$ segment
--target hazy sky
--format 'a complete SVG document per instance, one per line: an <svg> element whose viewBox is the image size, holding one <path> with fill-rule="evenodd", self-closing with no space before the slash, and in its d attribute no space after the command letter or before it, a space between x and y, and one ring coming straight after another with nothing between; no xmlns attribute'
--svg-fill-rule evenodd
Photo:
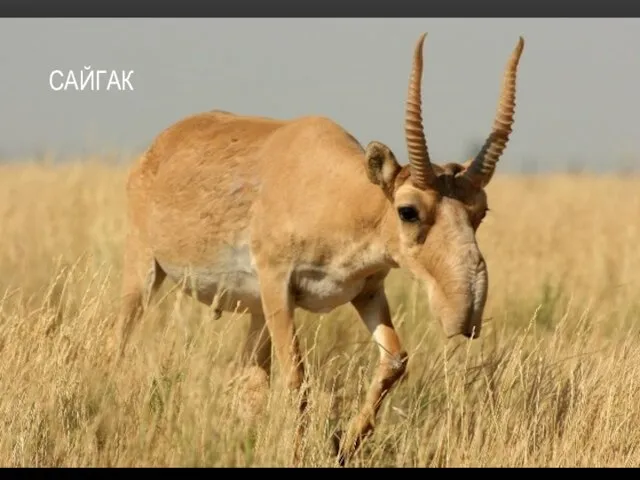
<svg viewBox="0 0 640 480"><path fill-rule="evenodd" d="M490 131L505 63L520 34L527 41L519 69L516 123L501 169L512 171L536 161L538 169L563 168L569 163L600 171L619 167L622 162L640 168L640 19L139 19L4 19L0 19L0 157L30 156L46 151L67 155L107 151L140 151L160 130L188 114L214 109L286 118L309 114L322 114L337 120L364 144L375 138L390 145L404 164L406 149L403 138L403 112L413 47L420 32L426 31L423 111L430 150L435 161L463 160L471 142L484 138ZM84 66L107 70L134 70L131 80L134 91L51 91L48 75L55 69L79 72Z"/></svg>

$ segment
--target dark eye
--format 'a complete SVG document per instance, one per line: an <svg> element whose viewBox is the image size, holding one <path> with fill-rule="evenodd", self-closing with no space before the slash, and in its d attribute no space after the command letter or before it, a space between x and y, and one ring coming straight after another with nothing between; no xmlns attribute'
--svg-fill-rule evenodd
<svg viewBox="0 0 640 480"><path fill-rule="evenodd" d="M419 220L419 216L418 212L416 208L412 206L402 206L398 208L398 214L401 220L405 222L416 222Z"/></svg>

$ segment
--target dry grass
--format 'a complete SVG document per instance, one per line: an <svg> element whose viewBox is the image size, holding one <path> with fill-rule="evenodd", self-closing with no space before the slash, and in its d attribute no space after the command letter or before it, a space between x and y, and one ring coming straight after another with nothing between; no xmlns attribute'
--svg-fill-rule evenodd
<svg viewBox="0 0 640 480"><path fill-rule="evenodd" d="M387 281L396 324L411 357L407 379L386 400L375 431L352 464L363 466L634 466L640 465L640 341L637 322L640 314L640 179L570 176L529 178L498 176L489 188L491 211L478 236L489 266L490 292L482 340L445 342L439 326L429 319L425 301L413 282L400 271ZM235 364L248 319L228 315L214 322L205 308L173 292L169 283L162 290L162 301L146 316L132 341L134 349L117 370L105 361L106 345L117 307L124 223L123 168L91 162L54 167L32 164L0 166L0 382L0 466L278 466L290 464L294 411L277 380L268 398L244 388ZM311 424L305 446L305 463L310 466L333 465L329 437L354 412L376 360L376 349L351 308L346 306L327 316L298 315L312 385ZM261 406L265 415L255 416L247 409Z"/></svg>

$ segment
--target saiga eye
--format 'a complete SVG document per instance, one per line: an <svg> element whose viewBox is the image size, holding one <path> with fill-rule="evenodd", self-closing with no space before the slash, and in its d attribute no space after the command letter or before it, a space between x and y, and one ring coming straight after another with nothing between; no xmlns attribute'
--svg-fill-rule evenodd
<svg viewBox="0 0 640 480"><path fill-rule="evenodd" d="M403 222L412 223L419 221L419 216L418 212L416 208L412 206L402 206L397 209L400 218Z"/></svg>

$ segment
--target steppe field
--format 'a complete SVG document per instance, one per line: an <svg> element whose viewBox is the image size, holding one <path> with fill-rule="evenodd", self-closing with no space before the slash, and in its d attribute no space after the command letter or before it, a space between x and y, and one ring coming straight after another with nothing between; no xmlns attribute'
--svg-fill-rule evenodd
<svg viewBox="0 0 640 480"><path fill-rule="evenodd" d="M572 175L511 176L499 172L488 188L490 211L478 234L489 269L489 296L481 339L445 341L440 325L430 318L427 299L408 275L399 270L388 279L387 288L396 325L410 357L407 377L391 392L379 414L377 426L350 466L640 466L640 177ZM118 304L125 214L124 180L128 167L91 158L73 163L19 162L0 165L0 466L289 466L296 410L279 381L278 366L274 360L274 385L268 394L238 362L249 319L228 314L215 321L209 309L180 294L168 280L132 338L130 351L117 368L109 361L108 348ZM297 318L311 384L310 421L303 452L305 466L334 466L331 432L344 427L361 400L377 359L377 348L349 305L321 317L299 311Z"/></svg>

